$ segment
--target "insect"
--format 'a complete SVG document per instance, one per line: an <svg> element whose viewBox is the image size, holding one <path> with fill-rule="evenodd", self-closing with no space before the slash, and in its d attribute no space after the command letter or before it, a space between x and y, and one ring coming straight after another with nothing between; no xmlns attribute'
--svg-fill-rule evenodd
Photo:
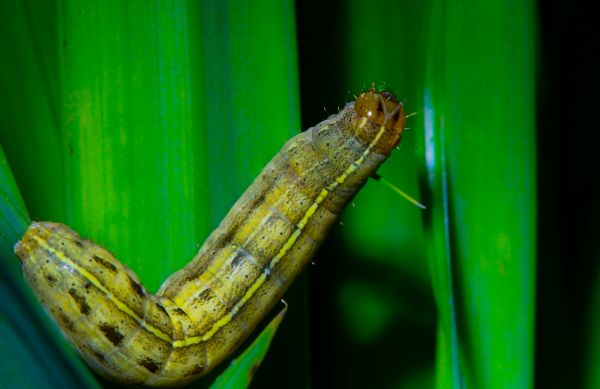
<svg viewBox="0 0 600 389"><path fill-rule="evenodd" d="M87 363L102 375L120 382L158 386L181 385L202 376L231 354L253 330L279 299L300 271L311 259L343 209L398 144L405 124L404 108L389 91L376 91L372 88L344 107L341 111L308 130L293 137L269 163L236 203L218 227L208 238L192 261L167 279L154 296L144 289L134 273L114 258L110 252L92 241L83 239L66 225L48 222L33 222L14 248L21 261L25 277L43 304Z"/></svg>

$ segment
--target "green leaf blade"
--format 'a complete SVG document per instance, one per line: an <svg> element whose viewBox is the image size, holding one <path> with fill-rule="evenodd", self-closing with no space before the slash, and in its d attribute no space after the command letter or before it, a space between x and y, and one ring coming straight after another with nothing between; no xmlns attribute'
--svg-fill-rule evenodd
<svg viewBox="0 0 600 389"><path fill-rule="evenodd" d="M536 216L535 162L534 45L534 11L532 3L522 3L515 8L502 1L488 3L454 4L439 8L432 18L432 35L427 86L430 94L426 109L432 113L430 124L440 151L425 149L424 159L432 155L443 161L427 173L436 177L433 196L449 203L432 219L432 227L437 235L432 265L438 280L436 295L447 335L458 331L458 349L461 377L467 386L496 388L515 387L530 387L533 382L533 364ZM439 387L456 387L460 382L449 376ZM456 350L449 348L445 352L452 356L445 361L456 366Z"/></svg>

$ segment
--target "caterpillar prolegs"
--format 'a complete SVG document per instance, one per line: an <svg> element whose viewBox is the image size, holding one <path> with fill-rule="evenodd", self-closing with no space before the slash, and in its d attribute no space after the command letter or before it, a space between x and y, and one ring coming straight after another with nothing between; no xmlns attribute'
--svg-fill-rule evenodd
<svg viewBox="0 0 600 389"><path fill-rule="evenodd" d="M150 385L180 385L195 379L209 371L235 350L280 298L295 277L313 256L342 210L398 144L406 121L403 107L392 94L371 89L344 107L341 111L308 130L293 137L269 163L236 203L218 227L209 237L191 262L168 278L155 295L146 292L133 272L119 262L103 247L84 239L65 225L48 222L33 222L15 247L15 252L21 259L25 277L41 301L88 364L103 375L121 382Z"/></svg>

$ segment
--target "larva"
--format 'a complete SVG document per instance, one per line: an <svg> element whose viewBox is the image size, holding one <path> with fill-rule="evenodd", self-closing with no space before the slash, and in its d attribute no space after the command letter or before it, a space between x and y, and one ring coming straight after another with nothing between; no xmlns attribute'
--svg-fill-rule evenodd
<svg viewBox="0 0 600 389"><path fill-rule="evenodd" d="M120 382L161 386L184 384L208 372L236 349L280 298L295 277L313 256L341 211L399 143L406 119L403 107L392 94L371 89L344 107L341 111L308 130L293 137L269 163L237 202L190 263L167 279L155 295L146 292L133 272L119 262L103 247L84 239L65 225L48 222L33 222L15 247L15 252L21 260L25 277L41 301L88 364L103 375Z"/></svg>

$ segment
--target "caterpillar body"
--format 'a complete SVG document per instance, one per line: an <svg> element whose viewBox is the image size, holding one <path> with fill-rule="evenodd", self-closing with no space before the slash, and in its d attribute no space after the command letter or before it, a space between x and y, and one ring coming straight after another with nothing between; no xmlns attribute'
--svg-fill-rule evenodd
<svg viewBox="0 0 600 389"><path fill-rule="evenodd" d="M15 247L15 252L21 260L25 277L43 304L87 363L100 374L119 382L157 386L182 385L208 372L236 349L280 298L295 277L313 256L342 210L399 143L405 120L404 108L391 93L371 89L344 107L341 111L308 130L293 137L269 163L237 202L215 231L208 238L192 261L167 279L155 295L148 293L132 271L117 261L109 251L89 240L85 240L65 225L48 222L33 222Z"/></svg>

